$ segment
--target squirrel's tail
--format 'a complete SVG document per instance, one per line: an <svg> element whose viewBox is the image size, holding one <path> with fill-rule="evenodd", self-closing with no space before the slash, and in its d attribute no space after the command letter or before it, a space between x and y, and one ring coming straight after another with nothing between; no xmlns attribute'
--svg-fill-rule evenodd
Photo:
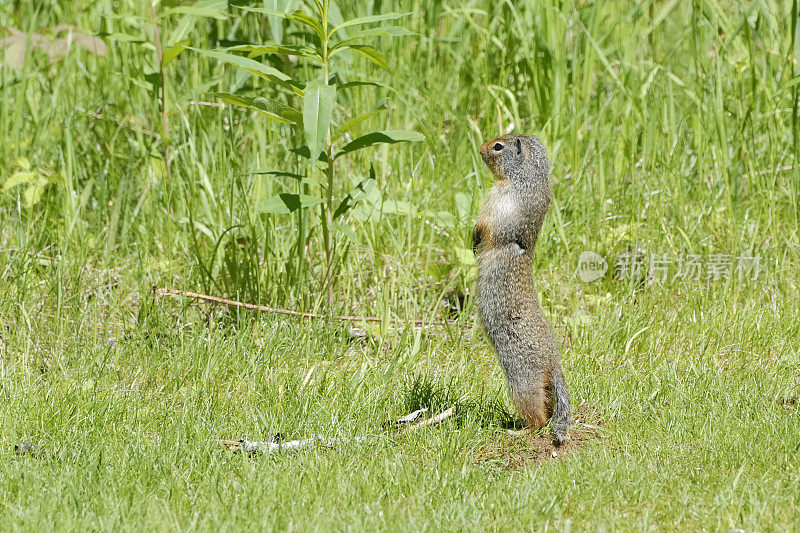
<svg viewBox="0 0 800 533"><path fill-rule="evenodd" d="M553 388L555 395L555 405L551 421L552 434L558 446L567 440L569 427L571 423L571 414L569 394L560 365L556 364L553 370Z"/></svg>

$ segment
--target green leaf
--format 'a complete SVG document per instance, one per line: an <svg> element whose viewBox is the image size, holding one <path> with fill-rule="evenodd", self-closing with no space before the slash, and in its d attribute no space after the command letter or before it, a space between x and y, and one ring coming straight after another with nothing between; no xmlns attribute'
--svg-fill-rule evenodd
<svg viewBox="0 0 800 533"><path fill-rule="evenodd" d="M378 27L365 29L354 33L349 36L349 39L353 39L368 38L380 36L410 36L419 35L419 34L410 30L403 26L391 25L393 26L380 26Z"/></svg>
<svg viewBox="0 0 800 533"><path fill-rule="evenodd" d="M336 73L330 77L328 83L337 86L337 91L340 91L356 87L366 86L379 87L386 87L385 85L374 81L360 80L356 79L347 82L341 78L340 73Z"/></svg>
<svg viewBox="0 0 800 533"><path fill-rule="evenodd" d="M325 145L332 117L336 87L332 85L326 85L317 80L313 80L305 85L303 104L303 122L305 138L311 155L313 156L312 163L316 161L316 154L325 149Z"/></svg>
<svg viewBox="0 0 800 533"><path fill-rule="evenodd" d="M365 45L347 45L342 49L350 49L362 55L381 68L389 72L389 66L385 56L383 53L371 46Z"/></svg>
<svg viewBox="0 0 800 533"><path fill-rule="evenodd" d="M337 86L337 90L344 90L357 87L364 86L383 87L387 87L383 84L375 82L359 81L351 81L353 82L347 82Z"/></svg>
<svg viewBox="0 0 800 533"><path fill-rule="evenodd" d="M2 187L4 191L8 191L12 188L22 184L26 184L30 182L35 180L36 174L30 171L25 170L16 172L6 179Z"/></svg>
<svg viewBox="0 0 800 533"><path fill-rule="evenodd" d="M329 32L329 36L344 28L356 25L366 24L386 20L392 20L401 18L410 15L412 12L404 13L393 12L381 15L375 15L353 19L344 22L335 27Z"/></svg>
<svg viewBox="0 0 800 533"><path fill-rule="evenodd" d="M364 114L352 118L347 121L338 128L333 136L331 141L332 143L336 141L346 133L350 131L366 120L375 115L388 108L385 98L382 98L378 103L374 109Z"/></svg>
<svg viewBox="0 0 800 533"><path fill-rule="evenodd" d="M363 30L352 35L348 38L341 41L329 49L329 56L332 56L340 50L353 43L359 40L373 38L380 36L401 36L416 35L416 33L412 32L401 26L387 26Z"/></svg>
<svg viewBox="0 0 800 533"><path fill-rule="evenodd" d="M384 214L395 214L409 216L417 215L417 211L414 205L407 201L397 200L384 200L380 206L380 211Z"/></svg>
<svg viewBox="0 0 800 533"><path fill-rule="evenodd" d="M178 42L174 45L168 48L163 51L162 60L162 67L167 65L176 59L190 41L184 40Z"/></svg>
<svg viewBox="0 0 800 533"><path fill-rule="evenodd" d="M370 182L375 182L375 175L373 165L370 165L370 175L359 183L340 203L336 209L333 216L333 220L335 220L352 208L356 203L367 195L367 187Z"/></svg>
<svg viewBox="0 0 800 533"><path fill-rule="evenodd" d="M322 59L316 49L310 46L304 45L280 45L276 43L269 43L262 45L238 45L226 49L230 52L236 51L249 52L249 58L253 58L268 54L294 55L312 60L318 64L322 64Z"/></svg>
<svg viewBox="0 0 800 533"><path fill-rule="evenodd" d="M378 219L382 214L381 209L383 202L383 198L380 189L375 182L371 181L365 185L365 195L351 210L352 217L363 222L374 221Z"/></svg>
<svg viewBox="0 0 800 533"><path fill-rule="evenodd" d="M312 207L323 203L323 199L307 195L302 195L287 193L281 193L281 194L265 200L258 205L258 211L262 213L266 213L289 214L299 209Z"/></svg>
<svg viewBox="0 0 800 533"><path fill-rule="evenodd" d="M117 42L123 43L136 44L138 45L151 44L144 40L140 37L127 34L123 33L112 33L107 35L108 38Z"/></svg>
<svg viewBox="0 0 800 533"><path fill-rule="evenodd" d="M288 123L298 125L302 124L303 116L301 112L280 102L261 97L254 98L231 93L213 93L212 95L229 104L254 110L263 116L277 122Z"/></svg>
<svg viewBox="0 0 800 533"><path fill-rule="evenodd" d="M469 266L475 264L476 260L472 249L457 247L455 250L455 254L460 263L466 266Z"/></svg>
<svg viewBox="0 0 800 533"><path fill-rule="evenodd" d="M322 43L326 40L326 35L321 22L317 19L299 10L286 15L286 19L297 21L309 27L319 38Z"/></svg>
<svg viewBox="0 0 800 533"><path fill-rule="evenodd" d="M39 202L47 184L46 178L38 177L24 192L22 198L23 207L31 207Z"/></svg>
<svg viewBox="0 0 800 533"><path fill-rule="evenodd" d="M351 152L376 145L381 144L389 144L403 142L418 142L424 140L424 136L417 132L402 130L384 130L386 131L373 132L358 138L347 144L336 155L334 159Z"/></svg>
<svg viewBox="0 0 800 533"><path fill-rule="evenodd" d="M292 79L289 76L272 67L251 59L220 51L212 50L205 50L187 46L186 48L197 52L209 57L230 63L238 67L248 71L264 79L275 79L286 82Z"/></svg>
<svg viewBox="0 0 800 533"><path fill-rule="evenodd" d="M228 15L225 10L211 7L201 7L196 5L194 6L179 6L168 9L164 11L164 15L173 14L180 14L204 17L210 17L219 20L228 20Z"/></svg>
<svg viewBox="0 0 800 533"><path fill-rule="evenodd" d="M162 71L158 70L154 72L145 73L143 78L146 82L150 84L149 90L155 94L157 93L159 88L161 84L161 72Z"/></svg>
<svg viewBox="0 0 800 533"><path fill-rule="evenodd" d="M311 158L311 153L308 147L304 145L298 148L293 148L289 151L304 158L309 159ZM325 152L321 150L317 156L317 160L327 163L327 156Z"/></svg>
<svg viewBox="0 0 800 533"><path fill-rule="evenodd" d="M352 243L356 244L358 241L354 230L351 225L347 224L331 224L327 227L333 232L338 232L342 234L350 239Z"/></svg>
<svg viewBox="0 0 800 533"><path fill-rule="evenodd" d="M300 180L306 176L300 174L279 170L253 170L255 171L248 172L247 175L270 175L284 177L289 177L294 178Z"/></svg>
<svg viewBox="0 0 800 533"><path fill-rule="evenodd" d="M472 197L463 191L455 193L455 201L459 224L467 225L473 216L472 212Z"/></svg>
<svg viewBox="0 0 800 533"><path fill-rule="evenodd" d="M266 8L259 8L247 6L234 6L240 9L246 13L252 12L265 14L271 16L287 19L289 14L278 10Z"/></svg>
<svg viewBox="0 0 800 533"><path fill-rule="evenodd" d="M15 187L22 185L28 185L22 193L22 205L29 208L39 202L43 192L49 183L48 178L38 172L30 170L30 162L25 158L18 158L16 161L17 166L25 169L16 172L6 179L2 187L2 191L7 191Z"/></svg>
<svg viewBox="0 0 800 533"><path fill-rule="evenodd" d="M445 211L440 211L434 215L435 220L437 225L447 228L455 228L455 218L451 212Z"/></svg>

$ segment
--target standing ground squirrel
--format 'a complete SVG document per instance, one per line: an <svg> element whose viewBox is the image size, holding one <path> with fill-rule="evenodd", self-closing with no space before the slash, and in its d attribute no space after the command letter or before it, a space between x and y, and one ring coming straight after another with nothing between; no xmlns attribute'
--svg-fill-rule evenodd
<svg viewBox="0 0 800 533"><path fill-rule="evenodd" d="M505 374L513 403L531 430L540 429L552 417L551 427L554 439L559 445L566 440L571 419L569 395L558 359L558 346L552 331L539 306L532 279L532 256L535 243L550 203L549 166L545 148L536 136L506 135L481 145L480 152L482 158L499 180L490 191L473 230L473 248L477 256L478 272L478 307L481 320Z"/></svg>

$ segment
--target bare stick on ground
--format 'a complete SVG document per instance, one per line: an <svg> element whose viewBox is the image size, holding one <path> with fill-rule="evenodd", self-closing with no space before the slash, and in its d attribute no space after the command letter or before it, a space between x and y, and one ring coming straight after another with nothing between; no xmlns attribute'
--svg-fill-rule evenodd
<svg viewBox="0 0 800 533"><path fill-rule="evenodd" d="M176 295L216 303L230 307L234 307L263 312L293 316L304 318L319 318L323 319L332 318L339 321L362 322L386 322L401 324L411 322L417 326L444 325L444 321L434 319L430 320L407 320L391 318L345 315L336 315L332 317L324 314L310 313L242 302L231 300L209 295L175 289L163 288L153 288L153 296Z"/></svg>
<svg viewBox="0 0 800 533"><path fill-rule="evenodd" d="M298 451L316 445L328 448L346 444L355 444L373 440L386 436L377 434L363 437L341 438L325 438L321 436L304 439L281 442L279 437L273 437L266 441L250 441L245 439L237 440L220 440L219 442L233 451L251 454L258 453L274 453ZM417 430L437 424L453 415L454 409L450 408L438 415L409 426L406 432ZM399 419L402 420L416 414L422 414L418 411Z"/></svg>
<svg viewBox="0 0 800 533"><path fill-rule="evenodd" d="M454 408L450 408L445 411L435 416L412 425L407 429L407 433L408 432L434 425L439 423L453 415L454 411Z"/></svg>

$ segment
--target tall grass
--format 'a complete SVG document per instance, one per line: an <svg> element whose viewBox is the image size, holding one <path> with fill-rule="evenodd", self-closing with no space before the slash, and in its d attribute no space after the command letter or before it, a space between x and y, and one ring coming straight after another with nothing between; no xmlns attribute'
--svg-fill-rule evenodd
<svg viewBox="0 0 800 533"><path fill-rule="evenodd" d="M551 152L556 203L540 246L540 263L574 263L581 248L592 247L612 256L633 243L660 249L759 253L774 262L796 257L798 209L795 120L795 63L790 6L703 2L681 3L488 3L473 1L447 5L384 3L370 7L340 3L348 17L395 9L411 11L404 23L419 36L380 43L394 67L389 75L354 57L365 79L382 80L397 88L391 117L368 127L413 127L427 135L424 146L390 146L352 160L346 172L355 186L375 164L378 184L348 221L356 228L338 267L340 308L373 313L394 305L397 313L424 314L432 296L454 280L461 286L468 265L458 260L458 250L468 248L468 225L486 187L474 146L497 133L510 130L540 134ZM258 213L258 201L294 186L292 178L257 173L266 170L294 171L302 162L284 156L293 132L279 125L263 123L241 109L221 108L208 94L263 84L213 62L185 52L165 72L173 177L167 181L161 147L157 97L147 75L154 70L152 22L140 4L97 2L90 5L21 3L3 8L3 25L37 30L68 21L85 30L108 35L109 56L99 59L75 47L64 60L51 64L43 53L32 52L21 70L2 69L2 176L13 174L15 158L26 156L37 169L59 176L34 209L21 208L18 187L3 194L4 246L113 265L122 258L138 257L145 263L162 264L163 277L178 271L183 286L265 302L308 307L318 304L314 280L322 275L320 242L306 242L310 271L296 260L298 220L289 215ZM177 15L159 19L166 46L181 38L201 47L271 39L265 18L219 20ZM371 102L352 101L353 113L366 111Z"/></svg>

